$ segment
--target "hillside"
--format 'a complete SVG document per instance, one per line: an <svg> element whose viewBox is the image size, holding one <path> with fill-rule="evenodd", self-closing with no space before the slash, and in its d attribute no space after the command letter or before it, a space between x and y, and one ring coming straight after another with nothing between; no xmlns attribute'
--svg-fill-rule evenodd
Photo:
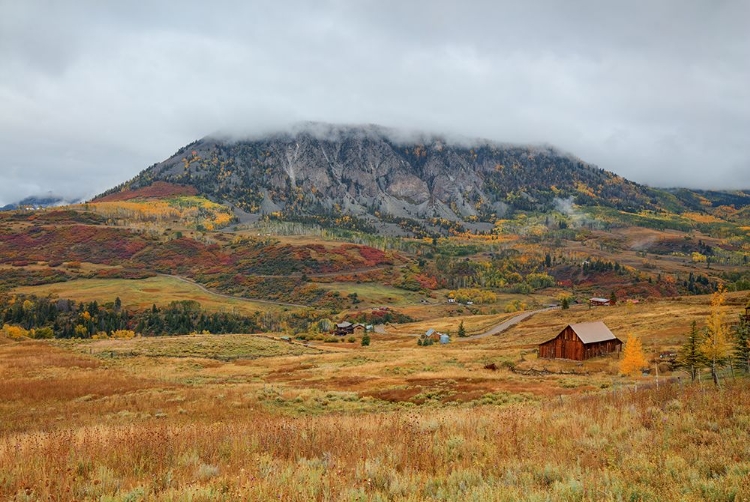
<svg viewBox="0 0 750 502"><path fill-rule="evenodd" d="M486 231L497 218L510 217L516 211L561 209L573 203L583 206L602 206L630 212L645 210L679 212L687 209L693 201L688 196L691 192L674 194L640 185L547 146L524 146L500 144L484 140L451 141L438 136L410 135L376 126L341 126L307 123L291 132L271 134L254 139L232 140L207 137L188 145L166 160L150 167L131 180L101 195L94 201L123 197L122 193L147 187L159 181L189 186L212 200L232 205L246 214L267 214L289 221L309 221L372 231L383 229L393 222L415 234L403 220L417 221L416 226L434 232L453 226Z"/></svg>

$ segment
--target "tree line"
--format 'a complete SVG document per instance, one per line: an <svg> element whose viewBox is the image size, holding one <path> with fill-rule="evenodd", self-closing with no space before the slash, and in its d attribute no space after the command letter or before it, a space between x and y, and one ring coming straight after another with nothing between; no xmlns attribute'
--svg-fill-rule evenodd
<svg viewBox="0 0 750 502"><path fill-rule="evenodd" d="M21 295L1 295L0 300L0 318L5 334L14 338L25 336L36 338L99 338L117 336L126 337L138 334L148 336L181 335L206 332L215 334L236 333L254 333L262 330L263 316L257 312L250 316L228 313L206 312L197 301L176 301L161 309L155 305L145 311L133 311L123 308L120 299L101 305L97 302L77 302L73 300Z"/></svg>

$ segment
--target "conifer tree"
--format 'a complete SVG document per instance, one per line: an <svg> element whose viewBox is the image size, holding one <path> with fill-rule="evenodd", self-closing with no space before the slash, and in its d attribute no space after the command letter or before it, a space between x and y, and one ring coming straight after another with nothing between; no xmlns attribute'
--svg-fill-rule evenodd
<svg viewBox="0 0 750 502"><path fill-rule="evenodd" d="M744 315L740 315L740 319L735 332L734 341L734 355L736 362L738 368L750 374L750 324Z"/></svg>
<svg viewBox="0 0 750 502"><path fill-rule="evenodd" d="M466 331L464 327L464 323L462 319L461 321L458 328L457 336L460 337L466 337Z"/></svg>
<svg viewBox="0 0 750 502"><path fill-rule="evenodd" d="M705 357L701 351L702 336L698 330L696 322L692 321L691 329L686 342L681 348L678 355L678 363L682 366L687 369L693 381L695 380L701 368L706 366L706 361Z"/></svg>
<svg viewBox="0 0 750 502"><path fill-rule="evenodd" d="M628 339L623 350L623 358L620 364L620 373L631 376L636 374L644 368L648 366L645 356L643 352L641 340L636 335L631 335Z"/></svg>

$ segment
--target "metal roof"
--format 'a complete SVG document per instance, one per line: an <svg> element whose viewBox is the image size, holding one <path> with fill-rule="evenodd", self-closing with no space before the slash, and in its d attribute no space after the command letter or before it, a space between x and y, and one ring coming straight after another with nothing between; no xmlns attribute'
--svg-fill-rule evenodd
<svg viewBox="0 0 750 502"><path fill-rule="evenodd" d="M584 344L594 343L611 340L617 340L617 338L602 321L595 321L593 322L588 322L572 324L569 325L578 336Z"/></svg>

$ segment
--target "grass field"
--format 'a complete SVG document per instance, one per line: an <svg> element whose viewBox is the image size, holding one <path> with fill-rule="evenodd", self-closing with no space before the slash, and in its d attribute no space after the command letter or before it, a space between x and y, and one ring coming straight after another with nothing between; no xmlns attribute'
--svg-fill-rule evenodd
<svg viewBox="0 0 750 502"><path fill-rule="evenodd" d="M120 340L0 341L0 498L13 500L196 501L231 500L478 500L686 500L746 500L750 495L750 388L746 377L724 380L720 391L706 383L691 385L685 377L678 383L655 385L654 376L629 378L618 376L616 355L582 362L538 360L534 350L537 343L556 334L567 323L603 318L618 336L640 335L649 354L680 343L693 319L701 323L709 311L709 297L693 297L595 309L584 307L540 313L498 336L419 348L411 332L425 329L427 322L386 326L386 334L374 334L369 348L356 343L290 343L275 335L208 335ZM512 314L463 316L468 332L482 331ZM746 293L728 295L727 314L737 313L747 300ZM459 317L430 321L434 324L458 322ZM493 362L498 370L484 369Z"/></svg>
<svg viewBox="0 0 750 502"><path fill-rule="evenodd" d="M480 381L475 359L494 352L478 344L462 357L437 350L398 350L386 338L372 347L295 355L293 346L255 336L246 351L266 351L264 358L224 362L216 359L202 337L180 338L180 358L153 352L151 340L113 342L128 350L114 358L106 356L113 345L6 342L0 346L0 497L13 500L198 501L229 500L503 500L745 500L750 494L746 478L750 475L750 389L746 380L726 381L722 390L690 385L670 385L634 390L629 379L616 389L583 394L573 389L533 395L533 389L551 389L550 383L497 371L484 384L506 389L469 402L440 400L465 373ZM401 393L378 394L372 391L385 380L401 383ZM402 400L418 390L419 399ZM177 348L172 338L165 345ZM433 387L423 387L432 378Z"/></svg>
<svg viewBox="0 0 750 502"><path fill-rule="evenodd" d="M377 283L363 283L359 284L351 282L331 282L329 283L316 283L317 287L327 290L339 291L344 295L355 293L364 301L362 306L385 305L399 307L420 302L420 300L425 298L425 295Z"/></svg>
<svg viewBox="0 0 750 502"><path fill-rule="evenodd" d="M125 307L131 309L148 309L154 304L161 307L173 301L191 300L198 301L205 310L219 312L233 312L239 314L250 314L260 310L264 311L292 307L277 307L270 304L213 294L205 291L195 284L165 275L139 280L115 279L83 279L47 285L20 287L13 290L14 292L42 296L52 294L58 297L87 302L94 301L113 301L118 296Z"/></svg>

